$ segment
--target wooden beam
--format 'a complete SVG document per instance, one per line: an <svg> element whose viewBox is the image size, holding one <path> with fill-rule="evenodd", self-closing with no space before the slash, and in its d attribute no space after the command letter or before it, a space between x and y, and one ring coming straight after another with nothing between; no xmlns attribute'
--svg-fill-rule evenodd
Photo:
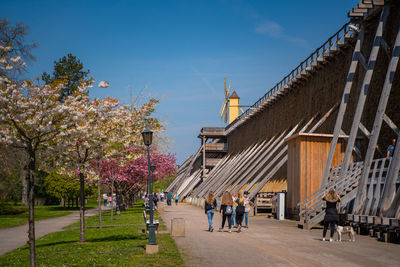
<svg viewBox="0 0 400 267"><path fill-rule="evenodd" d="M329 150L321 181L320 189L324 189L329 171L331 167L337 144L339 136L343 122L344 116L352 87L354 78L355 77L358 64L358 55L361 51L363 41L364 33L364 24L362 24L355 47L353 52L352 61L348 73L346 82L341 100L337 117Z"/></svg>
<svg viewBox="0 0 400 267"><path fill-rule="evenodd" d="M375 35L372 49L369 57L367 69L362 84L354 116L349 138L347 144L344 157L341 166L340 178L346 177L347 173L348 167L350 163L353 150L363 111L368 92L368 89L370 85L375 67L380 48L380 39L382 39L389 11L389 6L385 6L382 11L376 31ZM355 210L360 210L362 205L361 200L365 198L365 193L366 177L369 172L369 167L367 171L364 165L363 173L364 173L361 183L363 183L362 191L363 197L356 201L355 206Z"/></svg>
<svg viewBox="0 0 400 267"><path fill-rule="evenodd" d="M385 114L383 114L383 119L388 126L396 133L399 138L400 135L400 131L396 124Z"/></svg>
<svg viewBox="0 0 400 267"><path fill-rule="evenodd" d="M329 117L338 107L339 105L339 103L337 103L325 114L324 115L312 128L308 133L312 133L316 131Z"/></svg>
<svg viewBox="0 0 400 267"><path fill-rule="evenodd" d="M393 52L386 75L378 106L372 130L373 132L369 142L367 151L364 162L364 166L362 174L360 180L360 184L358 188L356 199L354 205L354 211L357 212L361 211L365 202L366 194L366 187L369 173L375 152L383 120L391 124L391 120L386 116L385 112L390 94L392 86L393 78L397 68L400 54L400 28L399 26ZM387 8L386 6L382 11L381 20L384 13ZM397 128L393 123L392 127ZM399 52L395 52L396 49Z"/></svg>

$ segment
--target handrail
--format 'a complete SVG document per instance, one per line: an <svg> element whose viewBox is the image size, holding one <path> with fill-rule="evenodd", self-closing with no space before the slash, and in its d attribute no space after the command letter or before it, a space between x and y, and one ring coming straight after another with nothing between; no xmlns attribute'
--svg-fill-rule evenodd
<svg viewBox="0 0 400 267"><path fill-rule="evenodd" d="M259 99L243 113L236 118L232 123L227 126L225 130L227 130L230 128L238 121L242 118L248 115L253 109L257 107L276 92L281 88L287 86L289 82L293 81L297 75L301 75L303 70L312 67L312 63L316 63L319 57L322 59L329 55L330 52L337 48L339 41L345 38L346 34L350 31L349 27L350 22L345 24L334 34L295 68L264 95Z"/></svg>
<svg viewBox="0 0 400 267"><path fill-rule="evenodd" d="M326 187L328 189L332 188L336 188L339 194L343 191L347 189L345 188L354 184L358 181L358 177L357 173L361 175L361 169L363 166L363 162L356 162L351 165L349 169L351 173L349 178L347 175L346 179L337 180L337 179L334 180L329 183ZM309 209L320 203L320 199L325 192L321 191L317 191L306 199L298 203L299 211L299 217L301 217L307 212L305 211ZM308 206L308 203L313 201L313 203L312 204ZM332 167L331 170L335 168L338 168L336 167Z"/></svg>

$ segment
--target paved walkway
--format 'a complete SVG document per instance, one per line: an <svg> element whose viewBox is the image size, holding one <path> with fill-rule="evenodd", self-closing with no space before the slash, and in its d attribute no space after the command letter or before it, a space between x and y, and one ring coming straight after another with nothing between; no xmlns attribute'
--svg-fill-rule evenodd
<svg viewBox="0 0 400 267"><path fill-rule="evenodd" d="M356 242L321 242L322 229L305 230L299 229L295 223L290 221L279 221L272 219L268 219L264 216L249 217L249 227L238 234L234 228L232 233L228 233L226 226L223 232L216 232L221 222L221 215L215 214L214 218L214 232L208 232L207 218L202 209L186 204L180 204L176 206L166 206L160 213L168 228L172 218L185 218L186 236L174 238L188 267L190 266L288 266L399 266L400 258L400 245L379 242L372 238L365 236L356 236Z"/></svg>
<svg viewBox="0 0 400 267"><path fill-rule="evenodd" d="M20 247L27 244L28 238L28 224L25 225L9 228L0 229L0 255L4 254ZM62 231L64 227L76 222L79 221L79 211L74 211L73 213L65 216L48 219L37 221L35 221L35 235L36 239L53 232ZM94 215L98 213L97 208L91 209L85 211L85 217L89 217Z"/></svg>

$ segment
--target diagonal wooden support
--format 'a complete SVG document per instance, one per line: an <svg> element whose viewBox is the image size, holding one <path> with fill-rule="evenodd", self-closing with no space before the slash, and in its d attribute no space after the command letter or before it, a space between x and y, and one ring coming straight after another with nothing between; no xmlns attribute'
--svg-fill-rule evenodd
<svg viewBox="0 0 400 267"><path fill-rule="evenodd" d="M197 196L200 191L212 181L214 175L219 172L221 168L225 165L226 162L230 160L231 156L229 155L227 155L221 159L217 164L210 172L207 179L206 180L202 182L203 183L192 192L192 196Z"/></svg>
<svg viewBox="0 0 400 267"><path fill-rule="evenodd" d="M338 113L333 133L333 137L331 141L330 148L328 154L321 181L320 190L324 189L327 179L332 163L336 148L344 117L351 90L353 83L354 77L357 69L358 63L358 55L361 51L364 35L364 25L361 25L360 33L358 34L358 38L353 52L352 61L350 65L344 90L340 104Z"/></svg>
<svg viewBox="0 0 400 267"><path fill-rule="evenodd" d="M354 211L358 212L362 210L365 202L366 194L366 187L368 178L368 174L370 170L379 136L382 124L385 117L385 112L390 94L394 77L398 64L400 53L400 29L399 27L395 42L393 52L386 75L386 76L376 114L373 127L373 134L370 139L367 151L364 162L364 168L360 180L360 184L358 188L356 199L354 205Z"/></svg>
<svg viewBox="0 0 400 267"><path fill-rule="evenodd" d="M276 163L284 154L284 158L286 157L287 160L287 153L288 147L286 144L285 147L275 156L272 159L265 168L260 168L258 174L244 190L247 191L249 191L263 176L270 168L274 166L276 167ZM268 173L268 175L272 173L275 174L272 171ZM277 168L276 172L278 170ZM271 175L270 179L272 177ZM262 188L261 186L260 190ZM257 190L256 194L258 192Z"/></svg>
<svg viewBox="0 0 400 267"><path fill-rule="evenodd" d="M365 126L360 122L359 124L359 128L364 135L369 139L371 134Z"/></svg>
<svg viewBox="0 0 400 267"><path fill-rule="evenodd" d="M393 157L390 164L388 173L386 179L381 200L380 208L380 212L378 215L385 217L394 217L400 204L399 193L400 195L400 191L399 189L396 195L396 183L398 179L399 175L400 167L400 138L398 138L397 141Z"/></svg>
<svg viewBox="0 0 400 267"><path fill-rule="evenodd" d="M220 169L216 172L214 174L211 178L211 175L207 181L209 183L207 183L202 187L200 192L198 194L199 197L201 197L206 194L207 194L210 189L212 186L216 181L217 178L218 180L219 175L228 169L229 167L236 159L238 157L242 154L240 153L237 154L231 157L222 165L221 165Z"/></svg>
<svg viewBox="0 0 400 267"><path fill-rule="evenodd" d="M210 182L210 184L205 187L199 195L199 197L205 197L208 193L208 191L213 191L215 196L217 196L215 190L215 185L219 183L226 173L229 173L236 164L240 158L241 158L254 148L259 146L259 144L256 144L256 145L249 147L246 149L237 154L223 166L219 172L215 174L213 178Z"/></svg>
<svg viewBox="0 0 400 267"><path fill-rule="evenodd" d="M373 74L380 48L380 40L382 39L385 26L389 11L389 5L385 5L382 11L377 28L372 49L369 57L367 70L364 77L359 96L354 116L349 138L347 144L345 153L341 167L340 179L347 175L347 171L351 160L352 153L357 135L361 118L365 104L366 99L368 92L368 90ZM363 187L359 187L360 192L362 191L363 197L358 199L355 204L355 210L360 210L362 204L360 199L365 199L365 194L366 178L369 172L369 167L368 170L364 175L362 183ZM363 171L366 169L365 167Z"/></svg>
<svg viewBox="0 0 400 267"><path fill-rule="evenodd" d="M257 187L252 190L251 191L249 194L249 199L252 199L264 186L277 172L287 161L288 157L287 153L274 167L257 186ZM246 188L245 190L250 190L250 188Z"/></svg>
<svg viewBox="0 0 400 267"><path fill-rule="evenodd" d="M396 133L399 138L400 136L400 131L399 129L393 121L385 114L383 115L383 119L388 126Z"/></svg>
<svg viewBox="0 0 400 267"><path fill-rule="evenodd" d="M324 115L311 129L308 133L312 133L316 131L329 117L338 107L339 105L339 103L337 103L325 114Z"/></svg>
<svg viewBox="0 0 400 267"><path fill-rule="evenodd" d="M275 140L275 135L274 137L270 139L267 143L264 142L257 150L250 154L241 161L237 169L233 171L225 181L218 187L217 192L223 192L230 184L232 189L232 184L233 182L238 180L243 176L243 172L244 172L250 168L253 163L255 159L259 158L260 154L267 148L268 148L271 143Z"/></svg>
<svg viewBox="0 0 400 267"><path fill-rule="evenodd" d="M269 158L269 154L272 149L279 146L280 143L284 137L287 131L286 129L285 131L280 134L276 140L266 146L266 148L260 156L253 160L251 164L244 172L239 179L236 179L234 183L231 186L231 188L235 188L240 183L239 188L243 187L244 184L250 179L251 179L256 171L257 167L263 164L263 162L267 161Z"/></svg>
<svg viewBox="0 0 400 267"><path fill-rule="evenodd" d="M244 179L241 179L240 182L237 187L240 189L244 187L246 183L248 183L257 174L264 165L268 163L269 160L273 159L272 157L278 149L279 150L284 144L286 139L294 134L301 123L300 121L289 133L285 135L286 131L286 130L281 134L279 140L281 140L277 143L272 144L268 150L264 153L264 156L260 157L256 163L253 168L248 168L251 172L247 174L243 175ZM260 179L257 175L255 179Z"/></svg>
<svg viewBox="0 0 400 267"><path fill-rule="evenodd" d="M264 148L266 141L265 139L264 141L259 144L255 146L250 150L243 154L235 163L233 168L229 169L229 172L224 173L218 180L218 181L213 187L216 196L218 196L222 194L224 190L225 186L224 185L234 178L236 173L241 170L246 162L247 164L247 160L251 159L260 152Z"/></svg>

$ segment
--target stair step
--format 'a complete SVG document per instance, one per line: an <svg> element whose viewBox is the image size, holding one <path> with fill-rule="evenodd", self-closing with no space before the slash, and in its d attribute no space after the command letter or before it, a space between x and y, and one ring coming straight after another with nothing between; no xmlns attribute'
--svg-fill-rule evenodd
<svg viewBox="0 0 400 267"><path fill-rule="evenodd" d="M354 9L353 7L352 12L357 13L364 13L364 14L369 10L365 8L361 8L357 7L355 8Z"/></svg>
<svg viewBox="0 0 400 267"><path fill-rule="evenodd" d="M385 1L383 0L372 0L373 4L373 5L382 6L384 5Z"/></svg>
<svg viewBox="0 0 400 267"><path fill-rule="evenodd" d="M365 8L370 9L368 8L373 8L372 2L370 3L361 3L361 1L358 5L359 8Z"/></svg>

